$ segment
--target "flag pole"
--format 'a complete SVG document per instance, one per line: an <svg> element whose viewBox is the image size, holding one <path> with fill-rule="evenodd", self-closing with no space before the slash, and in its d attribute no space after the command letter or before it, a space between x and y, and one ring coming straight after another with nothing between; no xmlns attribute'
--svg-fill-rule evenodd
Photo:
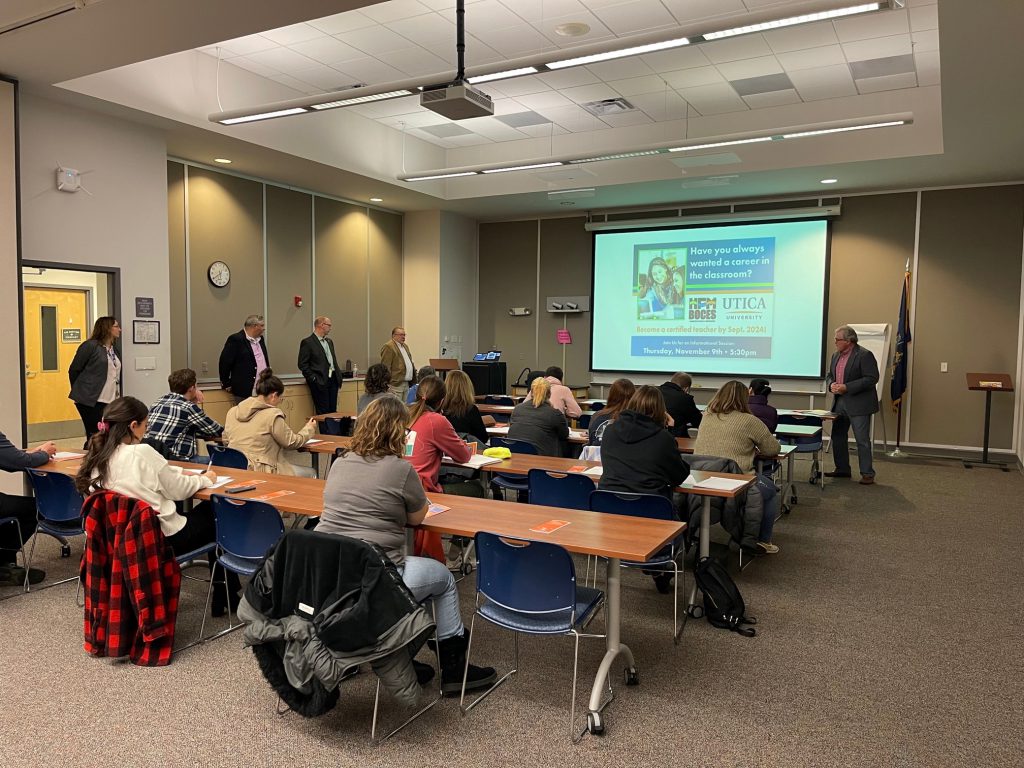
<svg viewBox="0 0 1024 768"><path fill-rule="evenodd" d="M900 446L902 427L902 408L904 392L901 392L898 400L895 405L897 413L896 446L894 450L887 453L888 458L899 459L907 458L908 454L902 451ZM909 319L907 315L907 307L909 290L908 279L910 272L910 258L908 257L905 267L904 284L901 296L901 304L900 333L904 330L904 325ZM900 340L898 338L897 347L894 351L893 370L894 376L896 371ZM909 354L909 348L904 340L904 355Z"/></svg>
<svg viewBox="0 0 1024 768"><path fill-rule="evenodd" d="M895 449L885 454L890 458L899 459L906 458L908 454L900 450L900 443L902 427L902 401L897 404L897 418L896 441Z"/></svg>

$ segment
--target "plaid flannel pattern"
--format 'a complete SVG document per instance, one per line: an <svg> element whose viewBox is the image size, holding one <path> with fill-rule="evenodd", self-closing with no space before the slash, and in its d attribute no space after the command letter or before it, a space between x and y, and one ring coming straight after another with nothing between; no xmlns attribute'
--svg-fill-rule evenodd
<svg viewBox="0 0 1024 768"><path fill-rule="evenodd" d="M91 655L117 657L128 655L133 663L145 666L162 666L170 663L173 649L181 576L173 551L165 542L156 513L145 502L108 491L92 494L83 505L86 546L82 566L85 586L84 647Z"/></svg>
<svg viewBox="0 0 1024 768"><path fill-rule="evenodd" d="M149 422L146 437L156 440L167 446L174 459L188 461L197 453L196 438L212 438L220 436L224 428L205 413L199 405L185 399L181 394L170 393L160 398L151 408L149 414Z"/></svg>

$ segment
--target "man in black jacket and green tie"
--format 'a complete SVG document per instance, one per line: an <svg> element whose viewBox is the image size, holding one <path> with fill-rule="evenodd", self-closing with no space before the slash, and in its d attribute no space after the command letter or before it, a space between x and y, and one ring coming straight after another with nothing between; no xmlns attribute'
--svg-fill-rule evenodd
<svg viewBox="0 0 1024 768"><path fill-rule="evenodd" d="M328 336L333 326L330 317L322 316L315 319L313 333L300 342L298 366L308 385L313 401L316 414L331 413L337 411L337 400L341 379L333 342Z"/></svg>

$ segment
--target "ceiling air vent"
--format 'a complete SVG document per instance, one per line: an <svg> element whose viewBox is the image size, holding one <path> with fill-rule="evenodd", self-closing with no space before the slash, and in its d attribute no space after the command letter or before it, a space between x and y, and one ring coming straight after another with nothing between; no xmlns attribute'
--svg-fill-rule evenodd
<svg viewBox="0 0 1024 768"><path fill-rule="evenodd" d="M632 111L636 109L632 104L623 98L620 97L584 103L580 105L590 113L597 117L607 116L620 114Z"/></svg>

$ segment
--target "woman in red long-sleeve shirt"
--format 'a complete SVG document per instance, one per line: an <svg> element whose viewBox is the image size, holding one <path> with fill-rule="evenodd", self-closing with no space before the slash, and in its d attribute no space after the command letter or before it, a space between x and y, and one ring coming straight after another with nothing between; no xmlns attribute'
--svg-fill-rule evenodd
<svg viewBox="0 0 1024 768"><path fill-rule="evenodd" d="M440 405L445 395L445 384L436 376L427 376L419 382L416 403L411 407L406 449L406 458L411 461L425 490L434 493L444 493L439 481L439 475L442 458L446 455L458 462L466 462L473 453L465 442L459 438L448 419L440 413ZM415 554L432 557L445 564L446 560L439 534L417 530Z"/></svg>

